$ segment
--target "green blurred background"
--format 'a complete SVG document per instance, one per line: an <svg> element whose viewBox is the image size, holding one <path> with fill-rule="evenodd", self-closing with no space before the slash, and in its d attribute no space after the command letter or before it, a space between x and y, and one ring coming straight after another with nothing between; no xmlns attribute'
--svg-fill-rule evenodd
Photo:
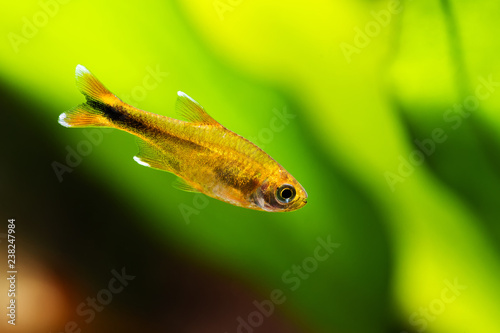
<svg viewBox="0 0 500 333"><path fill-rule="evenodd" d="M0 83L3 147L1 171L0 277L5 276L7 218L16 218L18 281L17 325L12 327L2 312L1 332L325 332L496 332L500 330L500 86L499 37L500 1L264 1L260 0L98 1L28 0L3 4L0 25ZM116 96L133 105L158 114L173 116L177 90L188 93L225 127L255 142L285 167L309 192L309 205L292 213L269 213L247 210L172 188L173 175L141 167L131 159L137 150L133 136L117 131L66 129L57 123L58 114L84 101L73 80L76 64L87 66ZM104 298L114 270L135 276L120 293ZM97 296L107 303L91 317L77 312L80 305ZM0 279L1 309L8 305L6 278ZM332 253L317 247L328 241L338 244ZM275 290L281 291L280 304L268 305ZM78 156L68 160L68 151L76 151Z"/></svg>

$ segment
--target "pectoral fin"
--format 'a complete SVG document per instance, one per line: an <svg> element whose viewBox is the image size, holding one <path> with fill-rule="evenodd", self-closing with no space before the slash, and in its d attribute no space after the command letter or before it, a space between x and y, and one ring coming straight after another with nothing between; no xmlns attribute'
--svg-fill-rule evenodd
<svg viewBox="0 0 500 333"><path fill-rule="evenodd" d="M139 149L139 153L133 157L136 162L144 166L153 168L165 171L174 173L178 168L177 161L172 158L166 153L148 142L147 142L138 138L137 142Z"/></svg>

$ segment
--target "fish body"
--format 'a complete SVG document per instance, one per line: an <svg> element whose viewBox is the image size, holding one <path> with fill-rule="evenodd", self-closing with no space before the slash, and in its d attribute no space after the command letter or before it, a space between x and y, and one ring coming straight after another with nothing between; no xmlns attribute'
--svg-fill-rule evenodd
<svg viewBox="0 0 500 333"><path fill-rule="evenodd" d="M86 98L86 102L60 115L59 123L66 127L109 127L129 132L138 138L139 153L133 159L142 165L173 173L179 177L177 187L185 191L200 192L212 197L240 207L266 211L291 211L303 207L307 202L307 194L303 187L278 163L261 149L249 141L224 127L207 114L199 104L183 92L178 92L176 109L187 121L180 120L140 110L123 102L102 85L85 67L78 65L76 69L77 86Z"/></svg>

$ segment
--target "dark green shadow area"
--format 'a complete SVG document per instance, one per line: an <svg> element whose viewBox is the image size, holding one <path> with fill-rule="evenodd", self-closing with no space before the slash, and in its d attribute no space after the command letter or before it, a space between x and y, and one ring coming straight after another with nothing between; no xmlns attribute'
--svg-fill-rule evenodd
<svg viewBox="0 0 500 333"><path fill-rule="evenodd" d="M402 124L406 129L409 142L415 150L420 151L425 157L425 161L421 166L417 166L415 172L426 170L432 173L435 179L451 191L470 208L477 217L483 231L484 236L490 239L492 243L500 253L500 228L498 222L498 216L500 216L500 207L497 199L500 195L500 147L496 141L492 140L491 130L488 125L478 119L481 109L477 110L464 120L454 129L440 117L445 110L436 110L432 114L439 115L433 118L428 117L424 120L416 116L409 116L415 113L404 110L401 105L399 107ZM442 127L448 138L442 143L436 143L433 153L429 155L415 143L415 139L421 142L430 142L432 130Z"/></svg>

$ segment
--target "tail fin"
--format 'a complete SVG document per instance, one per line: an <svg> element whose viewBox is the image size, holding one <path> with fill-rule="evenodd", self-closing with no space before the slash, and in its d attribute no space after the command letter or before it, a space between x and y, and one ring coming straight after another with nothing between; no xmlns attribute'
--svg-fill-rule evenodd
<svg viewBox="0 0 500 333"><path fill-rule="evenodd" d="M94 76L82 65L78 65L75 72L76 82L78 88L85 97L87 102L63 113L59 117L59 123L66 127L99 127L103 126L108 127L112 126L110 121L105 117L104 110L107 107L115 105L115 103L121 101L114 95Z"/></svg>
<svg viewBox="0 0 500 333"><path fill-rule="evenodd" d="M61 114L58 121L62 126L69 127L93 127L110 126L110 124L104 116L103 112L97 109L93 108L87 103L84 103Z"/></svg>

